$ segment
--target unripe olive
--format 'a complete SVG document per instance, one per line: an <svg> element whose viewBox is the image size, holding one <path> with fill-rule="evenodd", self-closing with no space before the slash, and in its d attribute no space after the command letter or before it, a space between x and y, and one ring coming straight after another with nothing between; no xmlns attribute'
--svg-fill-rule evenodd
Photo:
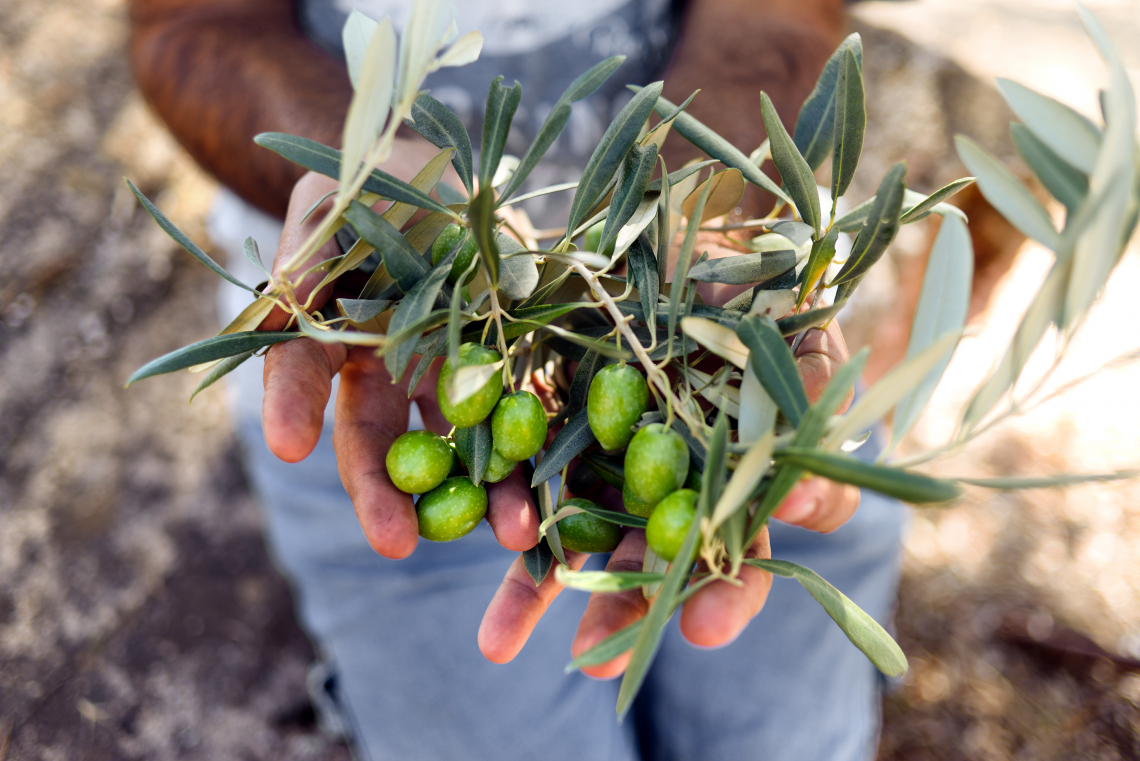
<svg viewBox="0 0 1140 761"><path fill-rule="evenodd" d="M657 556L669 561L675 561L695 516L695 507L698 496L697 492L689 489L680 489L668 495L658 503L649 519L645 532L648 545ZM697 546L694 544L694 553L690 561L695 559Z"/></svg>
<svg viewBox="0 0 1140 761"><path fill-rule="evenodd" d="M689 469L689 451L684 439L674 431L668 430L661 424L650 424L638 430L628 446L624 463L625 483L632 495L647 504L655 505L670 493L678 489L684 484Z"/></svg>
<svg viewBox="0 0 1140 761"><path fill-rule="evenodd" d="M457 223L450 223L438 236L432 246L432 262L433 266L443 259L449 252L462 242L463 244L453 261L452 267L447 279L451 283L455 284L471 264L477 252L477 245L473 235L469 235L467 228ZM476 267L468 276L464 284L470 283L478 272Z"/></svg>
<svg viewBox="0 0 1140 761"><path fill-rule="evenodd" d="M645 380L635 368L624 364L604 366L594 377L590 386L587 403L588 422L593 433L604 449L615 450L626 446L633 436L632 427L648 409L649 391Z"/></svg>
<svg viewBox="0 0 1140 761"><path fill-rule="evenodd" d="M437 385L437 398L440 409L445 418L458 428L470 428L482 422L493 410L502 393L502 380L500 374L496 373L474 394L457 405L452 405L447 398L446 386L454 370L449 357L441 369ZM460 367L498 362L501 358L498 352L478 344L468 343L459 346Z"/></svg>
<svg viewBox="0 0 1140 761"><path fill-rule="evenodd" d="M654 509L654 505L641 500L629 490L628 482L623 486L622 493L622 497L623 505L628 513L642 517L648 518L652 513Z"/></svg>
<svg viewBox="0 0 1140 761"><path fill-rule="evenodd" d="M503 480L513 472L518 463L514 460L510 460L504 457L496 450L492 449L490 457L483 475L482 480L491 483L497 483Z"/></svg>
<svg viewBox="0 0 1140 761"><path fill-rule="evenodd" d="M699 493L702 487L703 475L696 467L690 467L684 484L685 488L694 490Z"/></svg>
<svg viewBox="0 0 1140 761"><path fill-rule="evenodd" d="M416 506L419 524L419 534L426 539L439 542L451 541L466 535L476 527L486 514L488 502L486 490L481 486L477 486L467 477L449 477L433 490L421 496Z"/></svg>
<svg viewBox="0 0 1140 761"><path fill-rule="evenodd" d="M385 461L388 474L394 485L404 493L421 494L430 491L442 483L452 469L454 458L452 450L446 439L426 430L404 432L389 448Z"/></svg>
<svg viewBox="0 0 1140 761"><path fill-rule="evenodd" d="M589 553L600 553L611 552L616 548L622 537L622 531L618 525L608 522L588 512L584 512L561 519L557 524L559 536L563 547L575 551ZM565 501L562 506L599 508L596 504L584 499L576 498Z"/></svg>
<svg viewBox="0 0 1140 761"><path fill-rule="evenodd" d="M616 239L607 246L605 251L598 251L605 225L605 221L600 221L588 229L585 234L584 241L584 250L599 253L611 258L615 250Z"/></svg>
<svg viewBox="0 0 1140 761"><path fill-rule="evenodd" d="M545 442L547 433L547 421L545 411L540 400L533 394L527 391L520 390L502 397L495 408L492 417L492 439L494 447L504 458L517 462L528 459L539 451Z"/></svg>

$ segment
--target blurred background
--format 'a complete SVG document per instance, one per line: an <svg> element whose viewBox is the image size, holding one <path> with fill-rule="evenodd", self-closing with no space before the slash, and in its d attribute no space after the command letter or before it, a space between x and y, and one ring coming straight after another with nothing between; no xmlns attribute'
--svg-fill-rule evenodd
<svg viewBox="0 0 1140 761"><path fill-rule="evenodd" d="M197 379L183 373L122 390L129 373L151 358L215 333L215 277L174 245L136 204L121 178L127 175L194 239L210 250L203 224L216 187L173 142L136 93L126 64L126 0L0 1L0 438L0 759L348 759L348 751L317 732L303 682L313 651L293 620L289 592L262 547L257 512L241 472L221 385L186 404ZM977 490L951 509L916 512L909 527L896 629L912 669L886 697L880 759L1140 759L1140 482L1120 482L1006 494ZM954 133L968 134L1014 165L1006 108L992 85L995 76L1011 77L1096 117L1096 89L1104 83L1103 68L1067 0L915 0L852 5L850 26L864 36L869 119L868 142L852 198L866 197L891 162L907 159L911 187L926 192L966 173L951 150ZM1140 362L1118 362L1074 390L996 429L932 470L949 475L1038 475L1140 467ZM955 414L1004 346L1050 258L1007 226L972 192L958 199L970 215L978 254L973 336L964 342L931 409L903 449L936 446L950 434ZM852 344L874 346L871 380L900 358L935 222L909 225L843 320ZM1049 387L1057 389L1140 345L1135 295L1140 289L1140 258L1133 247ZM1110 30L1140 85L1140 1L1095 0L1088 3ZM1032 364L1041 372L1053 354L1045 345Z"/></svg>

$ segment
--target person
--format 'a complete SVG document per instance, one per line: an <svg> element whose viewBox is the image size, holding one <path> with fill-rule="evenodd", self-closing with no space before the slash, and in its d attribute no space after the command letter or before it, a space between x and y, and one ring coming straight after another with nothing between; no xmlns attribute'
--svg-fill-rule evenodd
<svg viewBox="0 0 1140 761"><path fill-rule="evenodd" d="M708 759L731 758L862 759L874 752L881 685L878 673L798 586L749 567L742 586L714 583L690 600L666 636L628 721L619 724L612 713L618 684L562 672L567 660L645 613L641 590L617 595L561 595L552 574L537 588L512 555L536 543L538 517L521 474L492 487L487 525L451 545L418 542L413 501L390 484L382 464L388 445L410 426L449 431L433 399L437 364L408 401L406 377L395 384L370 351L301 339L273 347L260 378L252 361L230 376L231 405L252 486L262 502L269 546L295 588L299 618L319 649L315 697L326 723L341 724L360 758L474 758ZM602 58L624 52L629 60L594 97L575 106L575 118L534 181L543 185L583 166L601 130L622 102L625 82L646 84L664 69L665 96L677 103L702 87L689 111L746 151L764 140L758 93L763 86L789 122L843 33L842 0L596 0L575 4L534 0L521 4L470 0L458 6L459 28L484 31L485 52L474 66L437 72L425 84L478 132L478 97L495 74L521 80L525 94L511 134L525 143L568 81ZM277 262L296 250L315 222L300 219L336 182L301 170L252 144L259 131L283 131L337 146L351 90L339 47L339 30L350 6L401 25L411 2L407 0L132 0L131 57L144 96L190 153L226 186L211 218L211 234L222 247L235 252L246 235L278 248ZM859 491L813 477L796 487L752 552L794 560L817 570L881 622L887 622L896 589L903 512L897 504L872 494ZM837 327L811 333L796 353L812 399L847 353ZM386 171L410 179L437 150L413 133L401 131ZM640 569L645 537L631 530L608 560L609 569ZM671 168L698 154L686 142L670 139L662 153ZM226 322L248 303L236 289L223 289L219 311ZM699 244L713 256L732 254L732 242L706 235ZM623 657L586 671L594 677L616 676L626 665ZM764 201L752 188L738 213L751 217ZM285 315L273 314L261 328L281 328ZM875 437L862 448L868 458L877 453ZM331 240L321 258L340 253ZM250 264L249 281L263 279Z"/></svg>

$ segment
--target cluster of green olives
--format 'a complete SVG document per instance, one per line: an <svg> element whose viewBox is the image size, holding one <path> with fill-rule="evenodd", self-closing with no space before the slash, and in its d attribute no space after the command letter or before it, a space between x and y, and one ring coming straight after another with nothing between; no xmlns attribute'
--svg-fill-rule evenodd
<svg viewBox="0 0 1140 761"><path fill-rule="evenodd" d="M485 516L488 504L486 489L460 473L456 460L462 463L469 431L490 416L493 448L482 480L494 483L505 479L521 461L529 459L540 450L546 439L547 427L546 413L539 399L528 391L519 391L504 395L500 376L496 373L475 393L458 404L451 404L444 389L456 369L448 359L443 366L438 379L437 398L441 412L456 428L453 441L429 431L410 431L400 436L391 446L386 457L387 474L397 488L409 494L421 494L417 507L420 536L433 541L450 541L468 534ZM495 363L501 359L498 352L477 344L467 343L459 348L459 367Z"/></svg>
<svg viewBox="0 0 1140 761"><path fill-rule="evenodd" d="M386 456L387 473L395 486L406 493L422 495L417 503L420 536L433 541L450 541L468 534L485 516L488 503L486 490L460 471L471 429L491 417L492 450L482 480L496 484L511 474L519 463L537 454L547 439L547 417L541 402L534 394L522 390L504 395L500 374L493 375L481 388L458 404L450 403L445 388L459 367L499 362L500 353L483 345L468 343L460 346L458 368L448 359L441 368L437 388L438 403L443 416L456 427L452 440L424 430L407 432L394 441ZM587 398L587 417L592 432L605 451L625 449L623 503L628 513L648 518L645 537L657 556L673 561L694 517L697 492L685 487L689 474L689 450L682 436L658 423L633 428L649 407L649 389L641 372L624 363L603 367L592 380ZM560 520L558 530L562 545L569 550L592 553L612 552L622 537L620 527L589 512L599 508L585 499L571 499L561 505L588 509Z"/></svg>

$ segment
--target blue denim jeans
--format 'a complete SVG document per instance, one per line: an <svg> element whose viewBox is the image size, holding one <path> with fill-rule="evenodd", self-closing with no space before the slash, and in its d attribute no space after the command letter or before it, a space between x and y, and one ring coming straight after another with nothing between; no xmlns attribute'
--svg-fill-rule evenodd
<svg viewBox="0 0 1140 761"><path fill-rule="evenodd" d="M854 761L872 758L878 731L882 677L804 590L794 580L776 577L765 608L736 641L718 650L699 650L685 643L674 619L629 718L619 724L614 711L619 681L598 681L564 669L587 594L567 589L554 601L518 657L506 666L489 663L480 653L475 640L482 615L515 555L500 547L485 524L461 540L443 545L421 540L413 556L398 562L379 557L368 546L338 475L328 419L320 443L311 456L295 466L281 462L266 448L260 422L261 360L249 361L228 378L235 425L245 456L248 475L262 507L268 546L295 590L298 617L333 675L335 699L359 759L412 761L420 759L670 760L787 759L793 761ZM828 536L774 522L771 529L772 556L812 567L883 624L889 623L897 587L904 509L896 502L866 491L854 519ZM228 285L220 296L226 320L247 303L247 295ZM871 458L879 447L874 437L859 452ZM227 244L216 220L211 230L220 246ZM277 241L259 241L264 251ZM245 264L239 253L228 260Z"/></svg>

